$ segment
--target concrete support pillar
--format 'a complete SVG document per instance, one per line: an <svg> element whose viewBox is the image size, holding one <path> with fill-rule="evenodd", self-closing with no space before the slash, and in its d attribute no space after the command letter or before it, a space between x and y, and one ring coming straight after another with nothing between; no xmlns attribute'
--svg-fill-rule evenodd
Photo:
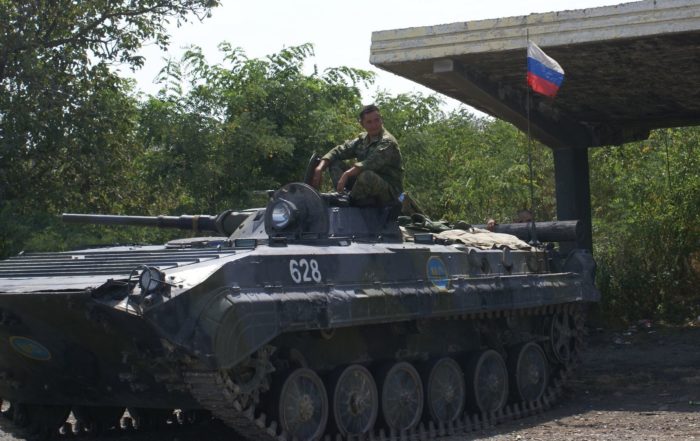
<svg viewBox="0 0 700 441"><path fill-rule="evenodd" d="M562 220L580 220L582 224L582 234L576 245L577 248L584 248L592 251L592 231L591 208L589 174L588 149L584 148L562 148L553 150L555 169L556 200L557 206L557 219Z"/></svg>

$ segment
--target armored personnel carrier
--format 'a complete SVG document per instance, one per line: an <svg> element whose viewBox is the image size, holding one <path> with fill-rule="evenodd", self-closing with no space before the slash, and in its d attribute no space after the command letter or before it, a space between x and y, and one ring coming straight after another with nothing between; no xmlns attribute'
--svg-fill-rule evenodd
<svg viewBox="0 0 700 441"><path fill-rule="evenodd" d="M56 433L72 410L82 430L95 431L117 426L126 408L138 428L151 427L180 409L185 418L206 410L249 440L387 439L430 438L466 431L541 411L551 405L578 358L585 308L600 297L594 285L594 262L588 252L576 249L562 256L554 247L502 244L491 234L465 227L456 234L419 232L407 238L397 223L398 207L353 207L342 198L321 194L304 183L291 183L273 193L265 208L207 216L153 218L68 215L69 221L187 226L202 231L216 231L219 236L176 240L161 246L119 246L62 252L23 254L0 262L0 396L9 402L16 422L30 425L41 434Z"/></svg>

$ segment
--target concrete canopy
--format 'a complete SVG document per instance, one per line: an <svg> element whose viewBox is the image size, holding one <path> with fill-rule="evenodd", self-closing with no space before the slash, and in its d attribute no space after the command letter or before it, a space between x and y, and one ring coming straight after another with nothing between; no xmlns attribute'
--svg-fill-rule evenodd
<svg viewBox="0 0 700 441"><path fill-rule="evenodd" d="M614 145L647 138L651 129L700 124L700 2L696 0L646 0L614 6L412 28L373 32L370 62L381 68L426 86L526 130L526 34L563 67L566 73L564 83L555 99L531 94L531 134L552 148Z"/></svg>

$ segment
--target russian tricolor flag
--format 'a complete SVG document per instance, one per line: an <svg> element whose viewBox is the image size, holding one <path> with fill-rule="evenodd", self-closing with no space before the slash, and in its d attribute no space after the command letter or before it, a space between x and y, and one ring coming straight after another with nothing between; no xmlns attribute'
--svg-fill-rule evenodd
<svg viewBox="0 0 700 441"><path fill-rule="evenodd" d="M527 56L527 68L528 66L527 81L528 85L536 92L551 97L555 96L564 79L564 71L560 65L553 59L544 53L534 42L528 41Z"/></svg>

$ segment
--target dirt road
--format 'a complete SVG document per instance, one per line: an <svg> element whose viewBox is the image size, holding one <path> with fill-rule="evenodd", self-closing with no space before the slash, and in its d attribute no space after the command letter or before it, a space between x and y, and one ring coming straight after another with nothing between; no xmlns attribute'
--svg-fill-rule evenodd
<svg viewBox="0 0 700 441"><path fill-rule="evenodd" d="M523 440L700 440L700 328L641 328L618 333L607 331L590 331L587 348L576 380L571 384L562 400L547 413L509 423L466 435L445 439L451 441L478 439L498 441ZM111 434L102 438L78 437L82 441L233 441L238 439L233 433L217 422L193 428L146 433ZM0 418L0 441L18 441L28 439L26 433L16 427L8 420Z"/></svg>
<svg viewBox="0 0 700 441"><path fill-rule="evenodd" d="M497 441L516 440L700 440L700 328L672 329L643 328L624 333L590 332L589 344L576 380L558 405L546 414L496 427L479 434L478 438Z"/></svg>

